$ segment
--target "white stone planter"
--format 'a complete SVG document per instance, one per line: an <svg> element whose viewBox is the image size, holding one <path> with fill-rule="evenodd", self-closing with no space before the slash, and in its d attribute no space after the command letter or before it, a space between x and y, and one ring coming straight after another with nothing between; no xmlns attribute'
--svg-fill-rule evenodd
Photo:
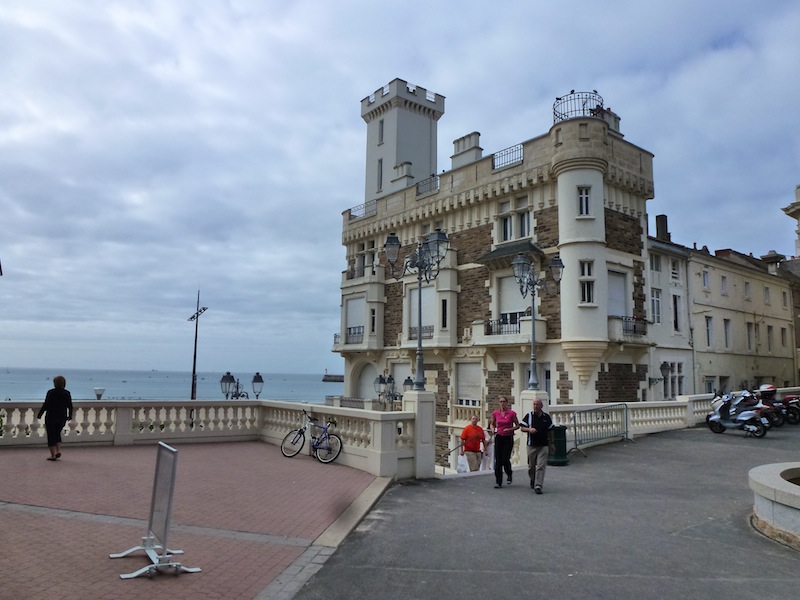
<svg viewBox="0 0 800 600"><path fill-rule="evenodd" d="M800 551L800 485L791 481L800 481L800 462L763 465L749 471L749 486L754 492L754 505L752 523L755 528L768 537Z"/></svg>

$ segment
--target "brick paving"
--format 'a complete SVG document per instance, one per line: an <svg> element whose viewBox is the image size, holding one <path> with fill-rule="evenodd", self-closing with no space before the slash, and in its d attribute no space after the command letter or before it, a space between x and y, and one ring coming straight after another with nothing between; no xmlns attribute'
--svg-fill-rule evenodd
<svg viewBox="0 0 800 600"><path fill-rule="evenodd" d="M143 551L124 558L110 559L108 554L122 552L139 544L147 529L156 457L156 445L117 447L64 447L61 461L46 461L47 448L0 448L0 600L80 600L141 598L253 600L288 599L324 563L334 550L313 543L376 482L375 476L337 464L324 465L307 456L285 459L276 446L255 442L209 444L175 444L178 456L172 519L168 547L185 551L174 559L188 567L201 567L202 573L165 574L122 581L118 575L133 572L150 563Z"/></svg>

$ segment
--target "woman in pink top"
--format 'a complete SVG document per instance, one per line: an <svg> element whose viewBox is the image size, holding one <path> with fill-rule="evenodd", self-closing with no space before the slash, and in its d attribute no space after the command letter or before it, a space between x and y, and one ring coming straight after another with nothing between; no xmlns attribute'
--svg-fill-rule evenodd
<svg viewBox="0 0 800 600"><path fill-rule="evenodd" d="M513 439L514 433L519 427L519 422L515 412L509 408L508 399L504 396L499 398L500 408L492 413L491 427L495 433L495 471L496 483L495 488L502 488L503 470L506 475L508 484L512 483L511 455L513 448Z"/></svg>

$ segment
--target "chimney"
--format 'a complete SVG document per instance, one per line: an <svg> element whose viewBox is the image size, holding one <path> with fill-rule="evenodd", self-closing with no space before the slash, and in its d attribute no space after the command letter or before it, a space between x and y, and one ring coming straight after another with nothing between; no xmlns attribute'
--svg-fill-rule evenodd
<svg viewBox="0 0 800 600"><path fill-rule="evenodd" d="M777 275L779 266L786 258L784 255L778 253L774 250L770 250L767 254L759 258L767 264L768 272L773 275Z"/></svg>
<svg viewBox="0 0 800 600"><path fill-rule="evenodd" d="M656 240L671 242L671 236L668 230L668 222L667 215L656 215Z"/></svg>
<svg viewBox="0 0 800 600"><path fill-rule="evenodd" d="M482 149L479 145L480 139L480 132L473 132L454 141L454 153L451 157L451 167L453 170L476 161L482 158Z"/></svg>

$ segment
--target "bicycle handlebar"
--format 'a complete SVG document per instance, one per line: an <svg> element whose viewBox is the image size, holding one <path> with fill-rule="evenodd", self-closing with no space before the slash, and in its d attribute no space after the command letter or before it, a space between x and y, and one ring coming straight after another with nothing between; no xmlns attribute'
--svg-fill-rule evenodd
<svg viewBox="0 0 800 600"><path fill-rule="evenodd" d="M303 414L307 417L308 421L312 422L316 422L319 420L315 417L313 417L307 413L305 409L302 409ZM327 421L327 425L330 426L336 426L337 422L332 418L329 417Z"/></svg>

